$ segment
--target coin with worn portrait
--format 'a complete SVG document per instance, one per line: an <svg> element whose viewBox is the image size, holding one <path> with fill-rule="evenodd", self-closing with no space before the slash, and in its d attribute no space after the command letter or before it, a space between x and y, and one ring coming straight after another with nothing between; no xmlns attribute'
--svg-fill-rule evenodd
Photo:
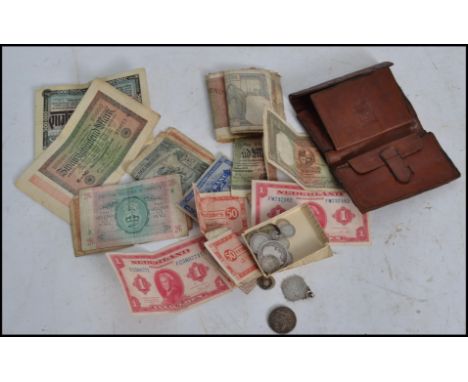
<svg viewBox="0 0 468 382"><path fill-rule="evenodd" d="M283 244L276 240L271 240L263 242L259 248L258 255L259 259L266 256L271 256L276 257L279 261L281 266L282 265L286 264L290 256L287 250Z"/></svg>
<svg viewBox="0 0 468 382"><path fill-rule="evenodd" d="M265 273L270 274L281 268L281 264L280 260L276 257L272 255L265 255L267 256L263 256L259 257L259 264L262 269Z"/></svg>
<svg viewBox="0 0 468 382"><path fill-rule="evenodd" d="M270 236L266 233L262 232L256 232L251 236L249 240L249 244L254 253L258 253L259 249L261 245L262 244L267 241L270 240Z"/></svg>
<svg viewBox="0 0 468 382"><path fill-rule="evenodd" d="M268 324L273 331L280 334L285 334L291 332L295 328L297 321L295 313L289 308L285 306L281 306L272 310L268 317Z"/></svg>

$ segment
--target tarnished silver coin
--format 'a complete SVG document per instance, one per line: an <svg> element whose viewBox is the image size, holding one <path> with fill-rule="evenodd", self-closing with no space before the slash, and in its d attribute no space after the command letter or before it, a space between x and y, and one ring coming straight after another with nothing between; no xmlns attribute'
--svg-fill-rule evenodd
<svg viewBox="0 0 468 382"><path fill-rule="evenodd" d="M279 241L277 242L280 242L287 250L290 246L290 243L288 239L286 238L281 238L277 240Z"/></svg>
<svg viewBox="0 0 468 382"><path fill-rule="evenodd" d="M295 227L291 224L287 223L289 224L284 224L280 226L279 227L281 234L285 236L286 237L290 237L294 236L296 232Z"/></svg>
<svg viewBox="0 0 468 382"><path fill-rule="evenodd" d="M283 218L284 219L280 219L275 222L277 223L275 223L278 228L282 227L281 226L290 224L291 223L287 220Z"/></svg>
<svg viewBox="0 0 468 382"><path fill-rule="evenodd" d="M293 263L293 259L292 255L288 250L287 255L285 261L283 264L283 266L285 266Z"/></svg>
<svg viewBox="0 0 468 382"><path fill-rule="evenodd" d="M269 235L274 231L278 231L278 230L274 225L270 223L271 224L266 224L266 225L259 228L258 228L257 232L261 232L266 233Z"/></svg>
<svg viewBox="0 0 468 382"><path fill-rule="evenodd" d="M314 297L314 294L301 276L297 275L293 275L284 279L281 284L281 287L283 294L287 300L291 301L295 301L308 298Z"/></svg>
<svg viewBox="0 0 468 382"><path fill-rule="evenodd" d="M275 240L270 240L262 243L259 249L258 254L259 258L265 256L274 256L279 260L281 265L285 264L289 258L289 254L286 248L279 241Z"/></svg>
<svg viewBox="0 0 468 382"><path fill-rule="evenodd" d="M272 310L268 317L268 324L273 331L280 334L284 334L288 333L294 329L297 321L295 313L289 308L285 306L281 306Z"/></svg>
<svg viewBox="0 0 468 382"><path fill-rule="evenodd" d="M275 240L279 240L282 236L281 232L280 231L275 229L275 230L270 233L271 239Z"/></svg>
<svg viewBox="0 0 468 382"><path fill-rule="evenodd" d="M257 279L257 285L262 289L267 290L273 288L275 285L275 280L272 276L266 277L267 276L262 276Z"/></svg>
<svg viewBox="0 0 468 382"><path fill-rule="evenodd" d="M258 253L258 251L262 243L266 241L270 240L270 236L266 233L262 232L256 232L251 236L249 240L249 244L252 250L256 253Z"/></svg>
<svg viewBox="0 0 468 382"><path fill-rule="evenodd" d="M293 236L294 235L296 231L295 228L288 220L284 219L281 219L276 222L276 225L280 231L282 236L289 237Z"/></svg>
<svg viewBox="0 0 468 382"><path fill-rule="evenodd" d="M270 274L281 268L282 265L280 261L277 257L270 255L265 255L267 256L263 256L259 257L259 262L260 266L263 270L265 273Z"/></svg>

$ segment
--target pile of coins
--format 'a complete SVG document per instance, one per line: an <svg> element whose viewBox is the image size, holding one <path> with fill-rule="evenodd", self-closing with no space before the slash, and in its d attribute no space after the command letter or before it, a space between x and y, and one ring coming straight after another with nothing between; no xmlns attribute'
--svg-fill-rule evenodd
<svg viewBox="0 0 468 382"><path fill-rule="evenodd" d="M294 236L296 232L295 228L290 222L285 219L280 219L274 224L269 224L252 233L248 239L250 247L257 257L259 265L266 274L270 274L292 263L294 259L288 249L290 245L288 238Z"/></svg>
<svg viewBox="0 0 468 382"><path fill-rule="evenodd" d="M268 316L268 324L272 330L279 334L287 334L295 328L297 320L294 311L288 307L284 306L280 306L271 311ZM314 297L314 294L301 276L297 275L293 275L284 279L281 284L281 289L285 298L289 301L296 301ZM263 289L270 289L274 287L275 281L272 276L262 276L257 279L257 285Z"/></svg>
<svg viewBox="0 0 468 382"><path fill-rule="evenodd" d="M279 219L274 224L270 223L247 235L246 239L252 251L257 258L258 263L265 275L257 278L257 285L261 288L266 290L274 287L275 281L271 274L293 263L293 257L289 250L290 244L289 239L296 234L296 228L286 219ZM273 331L280 334L284 334L288 333L294 329L297 321L295 313L288 307L284 306L279 306L271 311L268 316L268 324ZM302 277L296 275L285 278L281 285L281 289L285 298L289 301L295 301L313 297L314 295Z"/></svg>

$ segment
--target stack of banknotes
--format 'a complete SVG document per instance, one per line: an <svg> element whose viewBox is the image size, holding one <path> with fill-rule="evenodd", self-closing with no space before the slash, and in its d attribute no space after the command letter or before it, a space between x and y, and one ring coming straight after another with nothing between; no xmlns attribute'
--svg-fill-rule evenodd
<svg viewBox="0 0 468 382"><path fill-rule="evenodd" d="M345 192L337 186L325 163L308 137L295 132L285 120L280 74L271 71L251 68L208 74L206 78L216 141L233 144L231 159L220 153L212 153L174 127L155 129L161 115L151 109L145 69L139 69L95 80L89 83L46 87L37 90L35 98L35 160L15 182L19 189L53 213L70 224L74 256L106 252L133 313L176 312L225 294L237 287L247 294L255 287L258 277L268 277L281 270L331 256L328 244L365 244L370 242L368 215L359 212ZM176 243L155 252L132 252L129 246L183 237ZM278 169L290 178L289 182L277 181ZM134 180L124 183L119 182L126 173Z"/></svg>

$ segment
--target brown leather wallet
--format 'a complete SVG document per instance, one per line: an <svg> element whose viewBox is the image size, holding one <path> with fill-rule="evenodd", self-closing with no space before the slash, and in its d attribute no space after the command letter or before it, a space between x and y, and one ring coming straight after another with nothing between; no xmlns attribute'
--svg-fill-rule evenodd
<svg viewBox="0 0 468 382"><path fill-rule="evenodd" d="M297 117L327 162L333 174L347 192L361 212L366 212L409 197L444 184L460 177L460 173L441 147L433 134L424 130L412 106L398 85L390 69L392 63L384 62L365 69L355 72L289 95L290 102L297 113Z"/></svg>

